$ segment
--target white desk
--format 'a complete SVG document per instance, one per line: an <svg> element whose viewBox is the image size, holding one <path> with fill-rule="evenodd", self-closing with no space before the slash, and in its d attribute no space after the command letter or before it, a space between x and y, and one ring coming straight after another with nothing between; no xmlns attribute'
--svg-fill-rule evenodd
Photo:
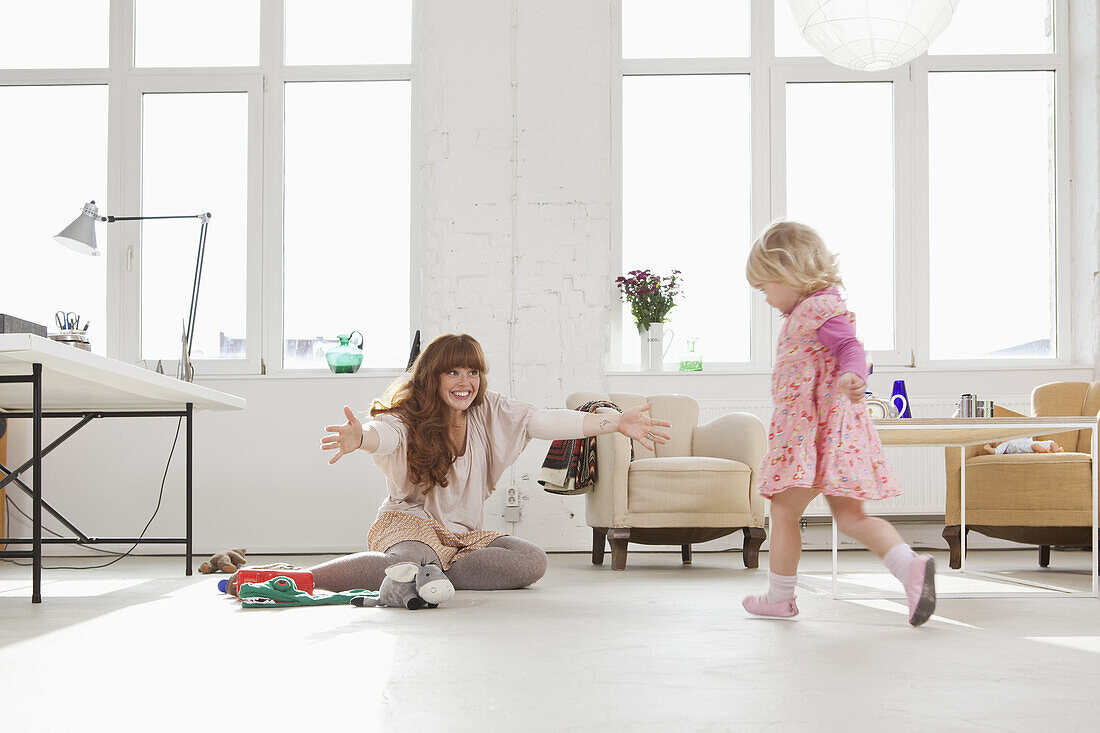
<svg viewBox="0 0 1100 733"><path fill-rule="evenodd" d="M32 538L0 538L0 545L32 545L31 551L4 550L0 557L24 557L32 559L32 603L41 602L41 549L43 543L93 544L98 543L184 543L187 575L192 574L192 415L197 410L224 411L245 409L245 399L186 382L30 334L0 334L0 415L10 419L31 418L33 457L18 468L0 467L8 475L0 481L0 487L12 483L33 496ZM85 535L42 499L42 458L94 419L127 417L177 417L186 421L186 536L174 538L98 538ZM69 418L79 421L46 447L42 446L42 419ZM76 538L41 538L43 507L62 522ZM32 487L27 487L18 476L29 469L33 471Z"/></svg>
<svg viewBox="0 0 1100 733"><path fill-rule="evenodd" d="M1092 530L1091 593L1077 592L1054 586L1026 582L985 573L970 573L995 578L1002 581L1059 591L1061 595L1075 597L1083 596L1098 597L1098 556L1097 552L1098 526L1098 434L1096 418L1070 416L1062 417L948 418L882 418L873 420L884 446L909 446L958 447L961 455L960 508L962 567L958 572L966 572L966 471L965 448L969 446L1068 430L1092 429L1091 453L1092 485ZM838 595L837 527L834 519L832 526L832 581L834 597L855 598L883 598L879 595ZM938 597L1016 597L1018 592L975 593L939 593Z"/></svg>

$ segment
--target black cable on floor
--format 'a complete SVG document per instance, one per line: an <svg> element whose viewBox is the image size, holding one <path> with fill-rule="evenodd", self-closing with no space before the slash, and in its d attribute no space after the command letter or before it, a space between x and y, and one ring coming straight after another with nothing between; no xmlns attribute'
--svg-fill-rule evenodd
<svg viewBox="0 0 1100 733"><path fill-rule="evenodd" d="M66 569L95 569L109 566L130 555L139 543L135 543L126 551L121 553L114 551L102 549L78 542L76 544L86 549L106 554L119 555L115 559L99 565L79 566L43 566L43 570ZM167 475L177 442L182 423L182 416L177 423L177 427L160 486L157 504L152 515L139 535L139 539L142 538L159 512L162 502ZM33 521L28 515L15 505L10 496L6 496L8 505L14 507L18 512L29 520ZM5 558L3 561L28 568L32 563L25 563ZM57 537L63 536L43 526L43 529ZM5 526L5 536L8 536L9 526ZM10 516L8 516L6 524L10 526Z"/></svg>

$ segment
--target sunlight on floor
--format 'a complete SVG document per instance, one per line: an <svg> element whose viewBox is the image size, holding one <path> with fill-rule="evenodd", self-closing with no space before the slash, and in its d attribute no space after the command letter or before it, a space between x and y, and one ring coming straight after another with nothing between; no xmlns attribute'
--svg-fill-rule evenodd
<svg viewBox="0 0 1100 733"><path fill-rule="evenodd" d="M56 597L89 597L107 594L134 587L153 580L149 578L142 578L129 577L125 578L77 579L44 580L42 586L43 596ZM28 596L31 589L30 580L0 580L0 596Z"/></svg>
<svg viewBox="0 0 1100 733"><path fill-rule="evenodd" d="M908 617L908 607L906 603L899 603L888 600L844 600L843 602L850 603L873 609L886 611ZM954 620L938 615L932 615L927 623L939 622L950 625L973 629L979 629L980 627Z"/></svg>
<svg viewBox="0 0 1100 733"><path fill-rule="evenodd" d="M1026 639L1039 642L1076 650L1100 654L1100 636L1068 636L1066 637L1025 637Z"/></svg>
<svg viewBox="0 0 1100 733"><path fill-rule="evenodd" d="M1055 597L1063 595L1072 589L1057 590L1016 583L1013 578L1006 576L1002 579L991 578L987 575L980 576L963 574L952 571L939 571L936 576L936 587L938 595L957 594L1012 593L1025 597ZM887 598L904 598L900 583L886 571L873 572L843 572L838 575L838 591L842 597L845 593L861 593L880 592ZM799 574L799 585L817 593L832 595L832 574L817 574Z"/></svg>

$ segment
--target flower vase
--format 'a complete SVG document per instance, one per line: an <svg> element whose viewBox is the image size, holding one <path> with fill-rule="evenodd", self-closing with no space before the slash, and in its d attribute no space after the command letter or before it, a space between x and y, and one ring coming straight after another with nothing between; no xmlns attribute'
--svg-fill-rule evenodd
<svg viewBox="0 0 1100 733"><path fill-rule="evenodd" d="M671 338L667 347L665 344L665 335L663 323L652 323L647 331L639 331L641 339L641 371L663 371L664 365L664 357L671 343ZM668 336L672 336L673 332L669 331Z"/></svg>

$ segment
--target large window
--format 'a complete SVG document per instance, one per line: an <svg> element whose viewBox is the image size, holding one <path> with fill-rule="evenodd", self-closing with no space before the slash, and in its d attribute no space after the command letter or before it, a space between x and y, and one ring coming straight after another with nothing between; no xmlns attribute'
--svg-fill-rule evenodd
<svg viewBox="0 0 1100 733"><path fill-rule="evenodd" d="M1030 71L1026 72L938 72L929 75L929 160L930 340L932 358L988 358L1049 357L1055 355L1056 244L1054 73ZM958 328L960 317L982 328Z"/></svg>
<svg viewBox="0 0 1100 733"><path fill-rule="evenodd" d="M1056 54L1056 29L1064 26L1064 0L969 0L928 54L903 67L873 74L849 71L828 63L801 38L786 1L751 3L725 3L691 2L670 13L667 4L638 0L621 0L621 269L684 269L684 304L673 309L666 330L703 340L704 369L768 367L777 320L744 286L744 256L755 234L780 217L802 221L816 228L839 257L850 306L857 315L860 335L877 364L1065 362L1066 319L1058 317L1068 298L1067 257L1058 245L1067 204L1056 197L1069 175L1059 156L1060 125L1065 122L1064 57ZM615 365L636 369L638 348L628 308L624 306ZM706 274L693 279L688 268L703 268Z"/></svg>
<svg viewBox="0 0 1100 733"><path fill-rule="evenodd" d="M412 0L364 3L347 0L197 0L185 4L146 0L43 0L31 3L0 0L0 163L0 200L13 212L0 243L0 264L8 282L0 292L0 311L56 329L55 311L80 313L94 351L173 370L191 300L202 213L210 213L191 354L199 376L307 369L327 373L323 356L339 334L358 329L366 335L364 368L393 370L405 367L410 331ZM100 258L81 257L52 240L93 199L102 215L188 218L97 223ZM386 316L362 322L365 302L373 302Z"/></svg>
<svg viewBox="0 0 1100 733"><path fill-rule="evenodd" d="M0 0L0 69L104 68L108 66L109 52L109 0L36 0L30 3L19 0Z"/></svg>
<svg viewBox="0 0 1100 733"><path fill-rule="evenodd" d="M865 83L838 82L834 83L787 83L786 88L786 210L788 218L811 224L839 259L848 298L848 305L857 316L860 336L869 350L893 351L895 347L894 266L895 259L893 98L890 82Z"/></svg>
<svg viewBox="0 0 1100 733"><path fill-rule="evenodd" d="M735 362L749 359L749 289L741 274L751 235L749 215L751 158L750 93L748 75L630 76L623 84L623 270L648 269L661 276L680 270L685 298L671 312L666 331L674 332L665 361L674 362L692 338L709 360ZM639 354L639 336L627 307L623 309L622 331L624 362Z"/></svg>
<svg viewBox="0 0 1100 733"><path fill-rule="evenodd" d="M81 324L88 324L92 351L106 354L106 258L82 255L56 244L52 237L78 216L87 201L104 202L107 183L108 90L106 85L52 86L0 86L0 128L0 201L5 212L4 234L0 238L0 272L4 280L0 292L0 312L58 331L55 312L73 312L81 317Z"/></svg>
<svg viewBox="0 0 1100 733"><path fill-rule="evenodd" d="M338 344L336 336L358 330L364 335L364 367L390 367L402 364L408 355L410 223L410 85L406 81L292 83L286 86L284 256L285 269L284 322L286 366L294 368L325 367L324 350Z"/></svg>
<svg viewBox="0 0 1100 733"><path fill-rule="evenodd" d="M192 346L192 358L243 358L246 353L246 290L241 285L247 282L247 95L243 93L152 93L143 95L142 138L142 213L148 216L212 213L206 244ZM180 348L181 323L186 320L190 304L201 227L198 219L142 222L141 356L143 360L175 359Z"/></svg>

